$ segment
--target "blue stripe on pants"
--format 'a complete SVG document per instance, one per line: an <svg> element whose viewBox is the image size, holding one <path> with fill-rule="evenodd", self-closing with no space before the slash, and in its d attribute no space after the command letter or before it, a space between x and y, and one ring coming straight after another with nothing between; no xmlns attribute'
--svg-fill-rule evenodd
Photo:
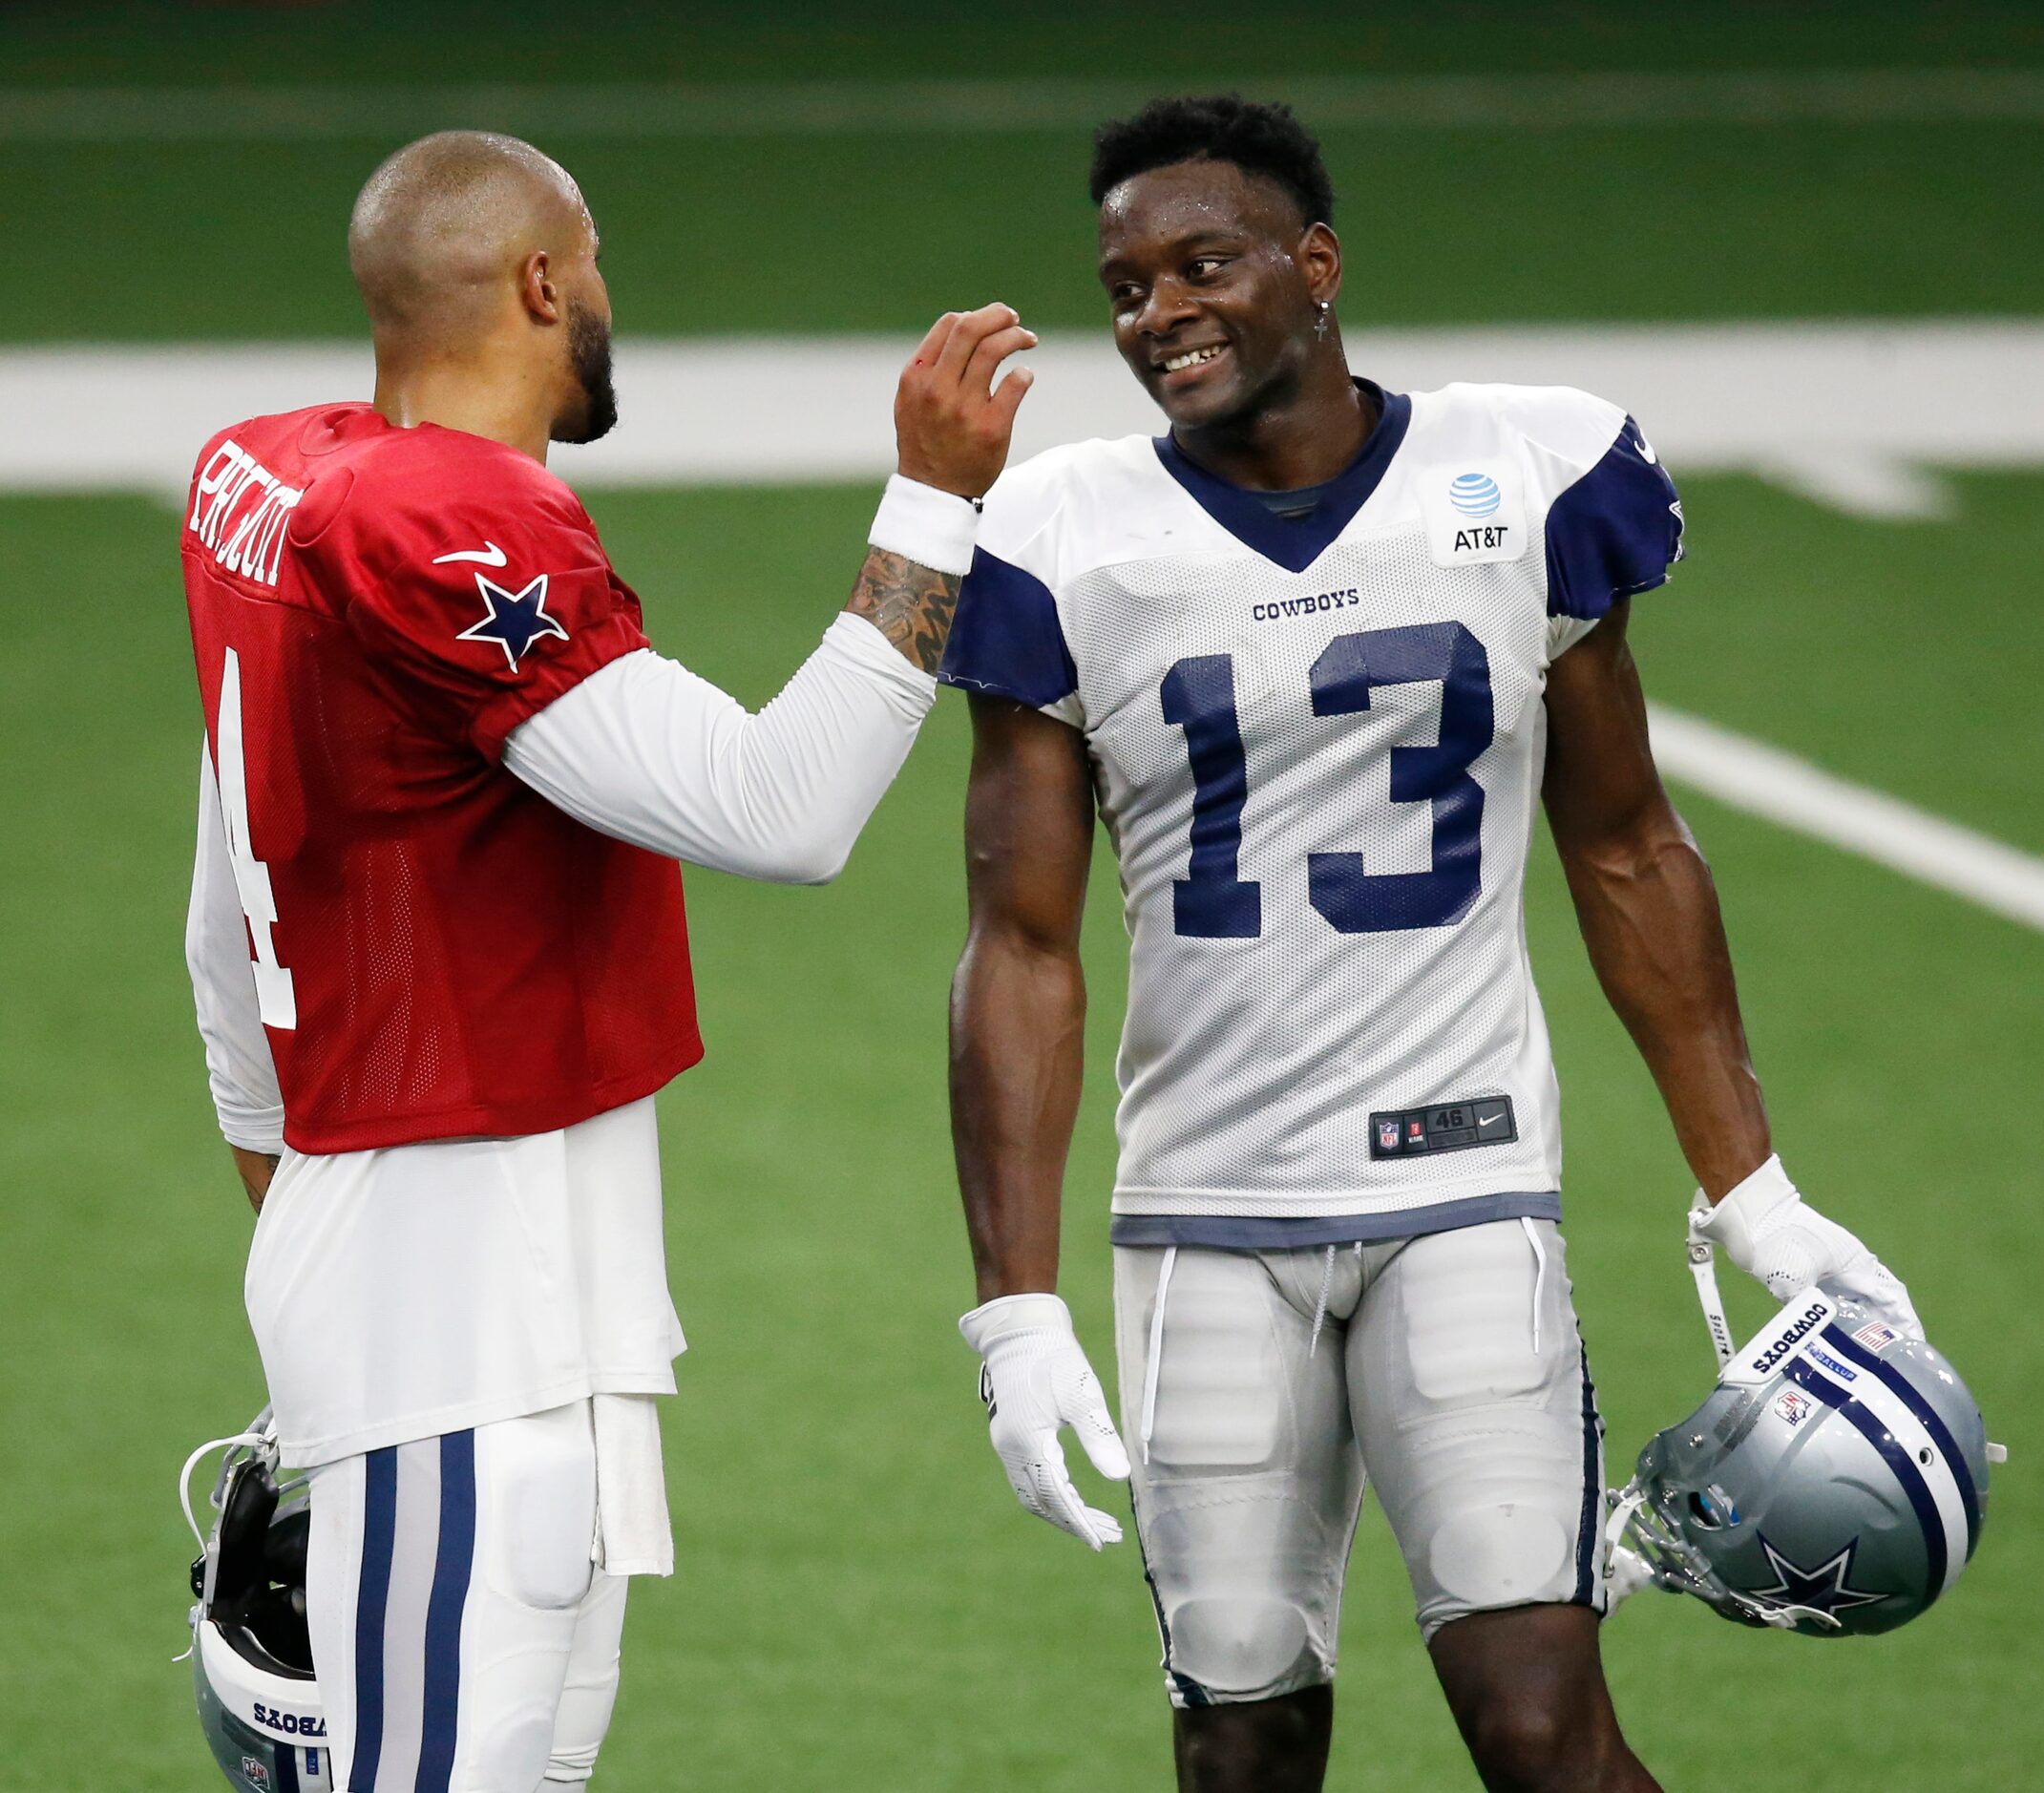
<svg viewBox="0 0 2044 1793"><path fill-rule="evenodd" d="M440 1503L437 1551L425 1628L422 1734L415 1793L449 1793L459 1719L460 1643L463 1614L472 1572L475 1536L475 1473L474 1431L466 1430L440 1437Z"/></svg>
<svg viewBox="0 0 2044 1793"><path fill-rule="evenodd" d="M384 1731L385 1660L385 1627L395 1533L397 1492L397 1448L388 1447L368 1453L365 1462L365 1505L361 1573L356 1614L354 1665L357 1718L355 1747L348 1783L354 1793L374 1793Z"/></svg>
<svg viewBox="0 0 2044 1793"><path fill-rule="evenodd" d="M1600 1542L1603 1491L1599 1449L1601 1435L1594 1388L1588 1366L1587 1350L1578 1332L1582 1387L1582 1414L1584 1433L1583 1498L1576 1547L1576 1586L1570 1603L1594 1607L1597 1592L1598 1546Z"/></svg>

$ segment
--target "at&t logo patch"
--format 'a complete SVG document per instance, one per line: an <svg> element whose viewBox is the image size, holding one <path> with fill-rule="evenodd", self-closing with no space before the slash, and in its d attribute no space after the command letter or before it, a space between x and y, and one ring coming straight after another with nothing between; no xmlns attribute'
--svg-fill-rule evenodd
<svg viewBox="0 0 2044 1793"><path fill-rule="evenodd" d="M1431 558L1438 566L1448 567L1517 560L1528 546L1519 470L1505 460L1494 460L1428 475L1418 483Z"/></svg>

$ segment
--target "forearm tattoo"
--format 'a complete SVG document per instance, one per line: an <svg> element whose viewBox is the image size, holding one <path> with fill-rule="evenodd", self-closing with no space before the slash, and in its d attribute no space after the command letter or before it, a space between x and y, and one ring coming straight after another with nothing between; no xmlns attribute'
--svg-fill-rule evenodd
<svg viewBox="0 0 2044 1793"><path fill-rule="evenodd" d="M962 581L962 576L938 572L893 552L873 547L864 563L846 609L872 622L911 662L934 675L943 656Z"/></svg>

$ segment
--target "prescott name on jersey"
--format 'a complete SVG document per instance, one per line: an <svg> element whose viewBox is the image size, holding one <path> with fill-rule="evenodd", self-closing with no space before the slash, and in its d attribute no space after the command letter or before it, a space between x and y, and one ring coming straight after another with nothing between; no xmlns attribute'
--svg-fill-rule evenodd
<svg viewBox="0 0 2044 1793"><path fill-rule="evenodd" d="M1380 419L1357 459L1298 517L1205 473L1165 437L1088 441L1049 452L1006 474L990 495L941 678L1027 705L1083 730L1118 863L1133 960L1121 1053L1114 1235L1119 1243L1243 1244L1389 1236L1514 1215L1559 1218L1558 1086L1525 942L1521 888L1543 773L1546 669L1621 598L1660 584L1681 551L1681 504L1650 444L1618 407L1572 390L1466 384L1404 395L1365 384Z"/></svg>

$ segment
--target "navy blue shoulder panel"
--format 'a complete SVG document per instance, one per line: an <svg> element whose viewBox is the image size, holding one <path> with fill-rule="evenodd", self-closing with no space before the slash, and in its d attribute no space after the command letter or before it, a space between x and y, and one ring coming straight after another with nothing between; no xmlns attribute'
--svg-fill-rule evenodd
<svg viewBox="0 0 2044 1793"><path fill-rule="evenodd" d="M1063 634L1050 588L1031 574L978 547L962 587L946 651L937 676L941 683L1008 697L1035 708L1045 708L1077 689L1076 668Z"/></svg>
<svg viewBox="0 0 2044 1793"><path fill-rule="evenodd" d="M1547 517L1546 538L1549 615L1591 620L1603 617L1619 599L1663 584L1674 562L1682 557L1682 518L1676 488L1630 416L1605 455L1555 499Z"/></svg>

